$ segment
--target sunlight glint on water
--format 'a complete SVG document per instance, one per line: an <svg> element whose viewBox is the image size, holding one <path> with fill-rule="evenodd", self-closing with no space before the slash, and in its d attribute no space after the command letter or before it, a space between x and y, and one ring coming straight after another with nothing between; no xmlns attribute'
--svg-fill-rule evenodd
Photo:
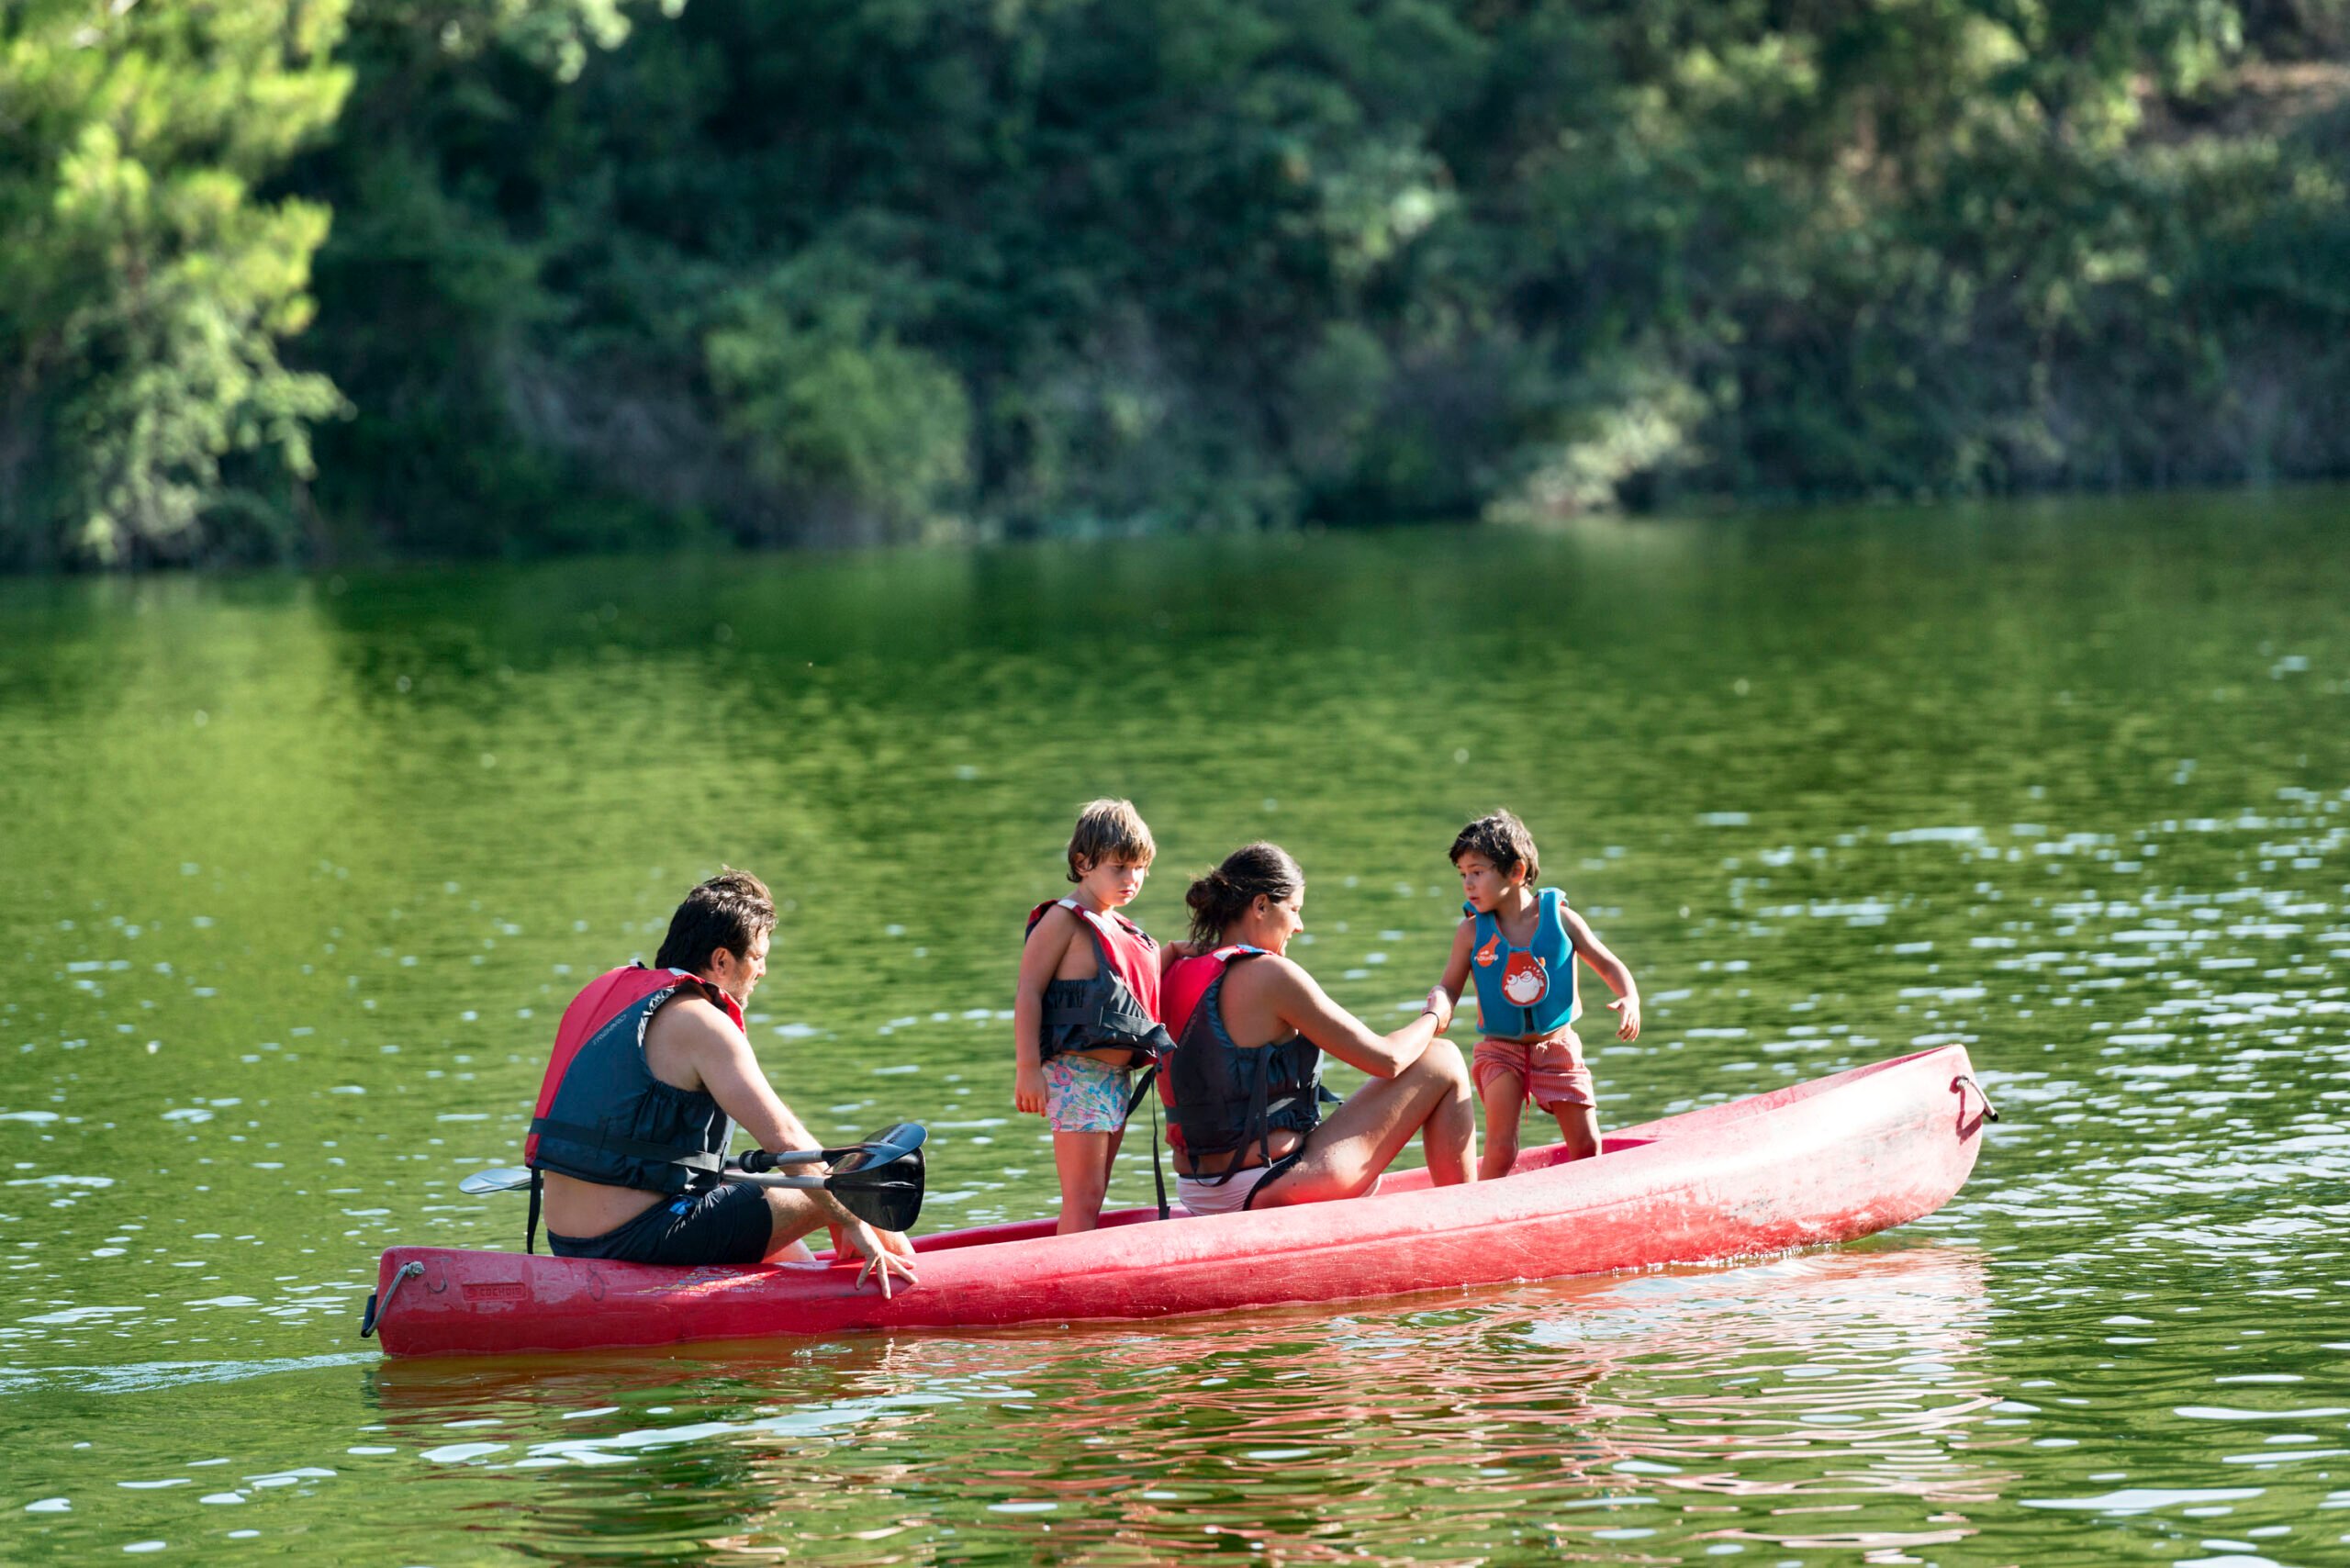
<svg viewBox="0 0 2350 1568"><path fill-rule="evenodd" d="M1283 1562L2350 1562L2350 727L2338 495L1593 525L1558 536L1447 532L815 559L619 563L298 580L0 585L0 1407L15 1538L50 1562L251 1551L401 1561L1158 1561L1225 1551ZM1507 802L1535 826L1547 870L1642 979L1650 1026L1632 1047L1589 1035L1607 1120L1633 1122L1956 1038L2005 1112L1969 1188L1943 1213L1872 1243L1792 1259L1192 1324L746 1346L524 1362L387 1364L352 1328L386 1244L516 1245L520 1201L457 1193L464 1173L512 1160L556 1014L589 975L651 948L681 887L724 861L761 870L788 904L752 1032L786 1096L828 1137L912 1114L934 1128L930 1228L1042 1213L1053 1198L1043 1129L1009 1107L1009 979L1024 911L1051 894L1072 808L1102 791L1134 795L1162 846L1139 918L1173 935L1184 878L1248 836L1279 838L1309 872L1307 965L1366 1017L1394 1018L1439 965L1459 901L1442 850L1460 820ZM1136 1148L1112 1202L1148 1196Z"/></svg>

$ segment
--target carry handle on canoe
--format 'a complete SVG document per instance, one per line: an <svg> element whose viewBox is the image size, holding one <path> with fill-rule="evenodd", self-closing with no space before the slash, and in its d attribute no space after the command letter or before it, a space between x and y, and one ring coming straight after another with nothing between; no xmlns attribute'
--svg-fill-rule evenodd
<svg viewBox="0 0 2350 1568"><path fill-rule="evenodd" d="M1966 1089L1972 1089L1975 1096L1981 1100L1986 1118L1988 1122L1997 1123L2002 1119L1999 1113L1979 1083L1971 1075L1960 1074L1953 1079L1951 1088L1961 1095L1963 1114Z"/></svg>

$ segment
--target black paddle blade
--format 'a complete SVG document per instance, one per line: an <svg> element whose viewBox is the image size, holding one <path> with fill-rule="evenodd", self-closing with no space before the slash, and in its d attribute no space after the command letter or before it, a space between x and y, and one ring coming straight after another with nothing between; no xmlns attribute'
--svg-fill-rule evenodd
<svg viewBox="0 0 2350 1568"><path fill-rule="evenodd" d="M918 1219L923 1199L926 1170L923 1150L927 1130L919 1124L900 1123L874 1135L838 1162L824 1185L851 1214L881 1229L901 1232L910 1230Z"/></svg>
<svg viewBox="0 0 2350 1568"><path fill-rule="evenodd" d="M926 1140L926 1126L916 1123L900 1122L869 1136L858 1144L839 1152L827 1150L836 1173L864 1167L875 1167L921 1151Z"/></svg>

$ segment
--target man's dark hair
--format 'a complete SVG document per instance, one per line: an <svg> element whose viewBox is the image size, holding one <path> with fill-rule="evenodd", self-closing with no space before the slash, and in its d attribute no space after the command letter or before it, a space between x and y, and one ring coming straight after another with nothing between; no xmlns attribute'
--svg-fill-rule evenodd
<svg viewBox="0 0 2350 1568"><path fill-rule="evenodd" d="M772 931L778 915L767 888L753 874L729 868L695 887L675 912L655 963L656 968L674 968L699 975L709 967L715 950L722 947L744 959L759 936Z"/></svg>
<svg viewBox="0 0 2350 1568"><path fill-rule="evenodd" d="M1457 865L1463 855L1473 851L1505 877L1515 867L1523 866L1528 883L1539 877L1539 855L1528 829L1513 812L1499 810L1469 824L1460 831L1449 850L1449 858Z"/></svg>

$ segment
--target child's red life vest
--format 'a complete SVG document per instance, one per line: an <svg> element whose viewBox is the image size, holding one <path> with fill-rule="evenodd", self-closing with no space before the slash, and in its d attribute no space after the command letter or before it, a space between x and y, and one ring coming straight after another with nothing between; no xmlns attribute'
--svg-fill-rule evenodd
<svg viewBox="0 0 2350 1568"><path fill-rule="evenodd" d="M1158 944L1134 923L1114 913L1096 913L1070 897L1036 906L1027 919L1028 933L1056 903L1077 915L1091 936L1097 958L1097 975L1087 980L1051 980L1045 994L1039 1061L1075 1052L1114 1050L1125 1052L1125 1068L1147 1066L1172 1048L1173 1042L1160 1023L1160 983Z"/></svg>

